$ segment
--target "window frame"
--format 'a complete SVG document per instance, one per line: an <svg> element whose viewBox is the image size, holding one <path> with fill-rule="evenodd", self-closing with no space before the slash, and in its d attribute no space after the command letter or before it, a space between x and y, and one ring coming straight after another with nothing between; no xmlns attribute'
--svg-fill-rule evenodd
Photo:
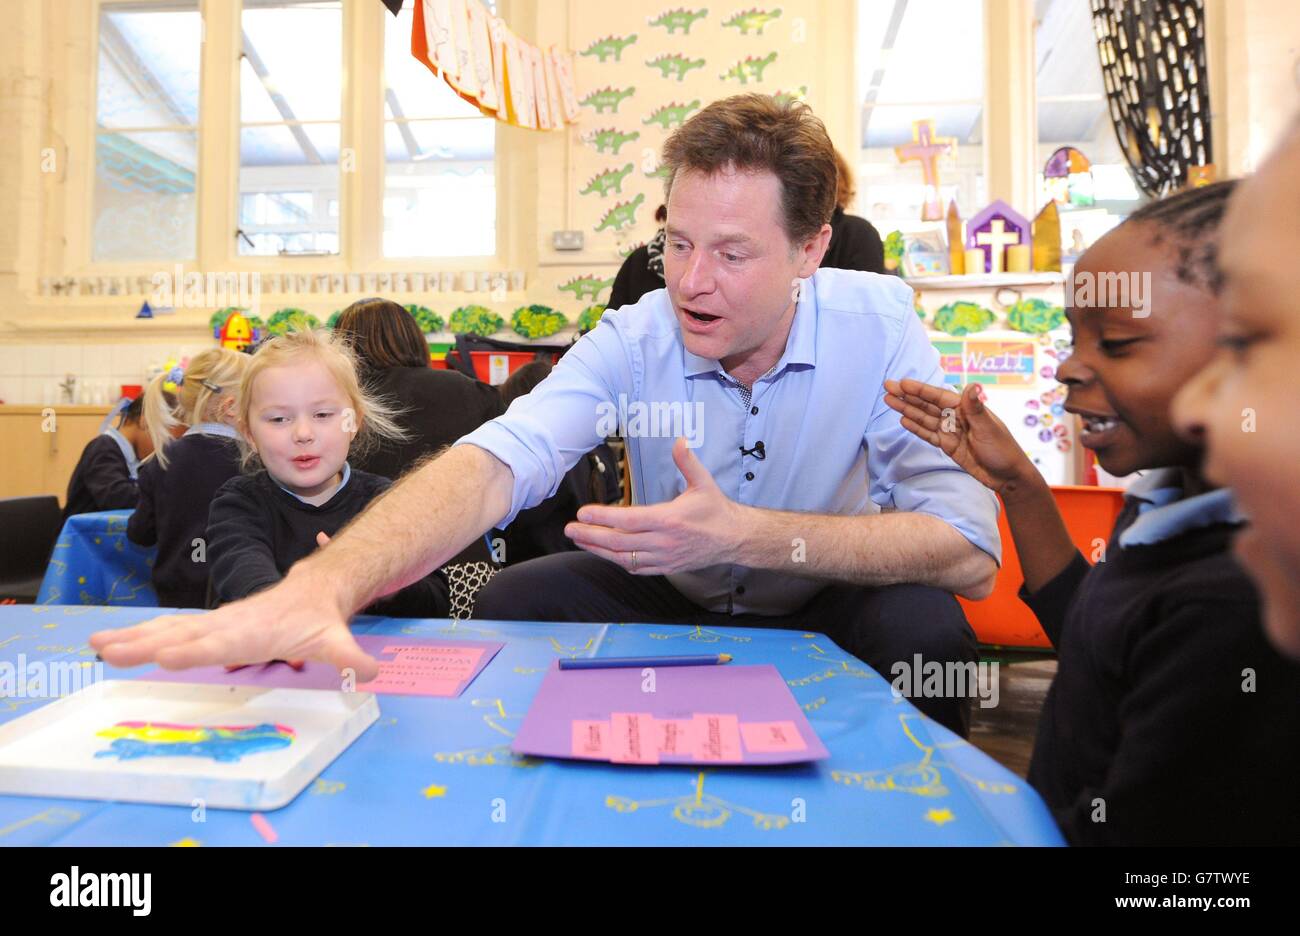
<svg viewBox="0 0 1300 936"><path fill-rule="evenodd" d="M503 170L500 156L506 143L500 122L494 124L494 165L496 248L494 256L385 257L383 253L384 139L383 70L364 63L382 63L386 8L373 0L340 0L343 8L342 77L343 97L340 116L339 253L330 255L282 256L243 255L238 252L240 137L239 78L243 0L198 0L202 24L196 189L196 258L179 264L185 272L381 272L503 271L519 266L519 240L511 214L503 207L513 203L510 187L514 174ZM98 128L99 23L102 10L115 7L166 8L172 0L93 0L81 37L92 55L79 91L87 96L86 117L73 125L69 151L89 154L81 167L69 161L67 201L63 210L71 275L140 275L175 266L175 261L96 261L93 256L94 193L96 164L94 145ZM352 153L353 171L343 169L343 153ZM521 148L517 137L510 141L513 150Z"/></svg>

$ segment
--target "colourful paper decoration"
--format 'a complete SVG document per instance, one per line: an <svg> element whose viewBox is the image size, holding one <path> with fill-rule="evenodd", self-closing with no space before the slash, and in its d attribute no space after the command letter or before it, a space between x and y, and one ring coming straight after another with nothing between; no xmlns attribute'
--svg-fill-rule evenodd
<svg viewBox="0 0 1300 936"><path fill-rule="evenodd" d="M218 335L218 342L221 347L237 351L243 351L256 342L259 336L247 318L240 312L234 312L227 318L222 326Z"/></svg>
<svg viewBox="0 0 1300 936"><path fill-rule="evenodd" d="M411 46L413 56L441 78L461 97L476 105L483 113L519 127L554 130L576 121L579 113L571 54L551 47L545 51L516 37L503 21L476 0L417 0L414 10ZM635 35L627 40L606 39L592 45L618 51L635 40Z"/></svg>
<svg viewBox="0 0 1300 936"><path fill-rule="evenodd" d="M680 8L673 10L668 10L653 18L648 17L647 21L650 26L657 26L665 28L670 35L680 29L686 34L690 33L691 27L695 21L707 17L708 9L690 10Z"/></svg>
<svg viewBox="0 0 1300 936"><path fill-rule="evenodd" d="M895 147L896 155L900 162L917 161L921 163L926 193L926 200L923 207L922 220L943 220L943 209L940 201L938 167L937 163L940 156L950 152L955 155L957 142L955 138L934 136L934 120L926 119L913 122L913 142Z"/></svg>
<svg viewBox="0 0 1300 936"><path fill-rule="evenodd" d="M1044 169L1044 180L1047 191L1057 203L1084 207L1094 205L1093 178L1089 159L1078 148L1066 146L1056 149L1046 162Z"/></svg>
<svg viewBox="0 0 1300 936"><path fill-rule="evenodd" d="M532 304L515 310L511 322L511 329L524 338L535 339L550 337L567 325L567 317L553 308L540 304Z"/></svg>
<svg viewBox="0 0 1300 936"><path fill-rule="evenodd" d="M932 323L934 328L954 336L962 336L978 332L986 329L995 322L996 316L992 311L976 303L962 300L944 305L936 312Z"/></svg>

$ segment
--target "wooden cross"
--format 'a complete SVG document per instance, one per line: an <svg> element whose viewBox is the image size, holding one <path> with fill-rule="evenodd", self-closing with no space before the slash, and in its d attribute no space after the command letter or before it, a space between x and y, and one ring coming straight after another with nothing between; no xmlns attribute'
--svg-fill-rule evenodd
<svg viewBox="0 0 1300 936"><path fill-rule="evenodd" d="M956 153L956 138L934 136L934 125L932 119L913 121L913 142L895 147L896 157L902 162L914 160L920 162L927 191L922 213L922 220L941 220L944 216L939 194L938 172L937 163L940 156L950 151Z"/></svg>
<svg viewBox="0 0 1300 936"><path fill-rule="evenodd" d="M1006 246L1021 243L1021 237L1018 232L1006 231L1003 219L995 218L990 223L990 230L986 232L981 232L976 235L976 243L980 246L988 246L990 250L990 272L999 273L1003 271L1004 250Z"/></svg>

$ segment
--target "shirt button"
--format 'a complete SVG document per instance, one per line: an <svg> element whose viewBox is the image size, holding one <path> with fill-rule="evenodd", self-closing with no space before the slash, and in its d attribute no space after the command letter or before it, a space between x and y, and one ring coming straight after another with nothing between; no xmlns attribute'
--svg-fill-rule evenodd
<svg viewBox="0 0 1300 936"><path fill-rule="evenodd" d="M753 472L747 472L745 476L746 480L750 481L754 480L754 476Z"/></svg>
<svg viewBox="0 0 1300 936"><path fill-rule="evenodd" d="M751 414L753 415L757 415L760 409L756 406L752 406L751 409Z"/></svg>
<svg viewBox="0 0 1300 936"><path fill-rule="evenodd" d="M737 586L735 591L737 596L742 596L745 592L744 586Z"/></svg>

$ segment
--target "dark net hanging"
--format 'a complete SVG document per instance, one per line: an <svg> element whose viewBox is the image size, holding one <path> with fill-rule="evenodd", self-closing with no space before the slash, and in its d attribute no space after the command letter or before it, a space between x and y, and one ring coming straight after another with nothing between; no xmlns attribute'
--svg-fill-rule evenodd
<svg viewBox="0 0 1300 936"><path fill-rule="evenodd" d="M1140 188L1154 198L1186 185L1189 167L1209 165L1213 160L1202 0L1091 0L1095 31L1109 110L1118 140Z"/></svg>

